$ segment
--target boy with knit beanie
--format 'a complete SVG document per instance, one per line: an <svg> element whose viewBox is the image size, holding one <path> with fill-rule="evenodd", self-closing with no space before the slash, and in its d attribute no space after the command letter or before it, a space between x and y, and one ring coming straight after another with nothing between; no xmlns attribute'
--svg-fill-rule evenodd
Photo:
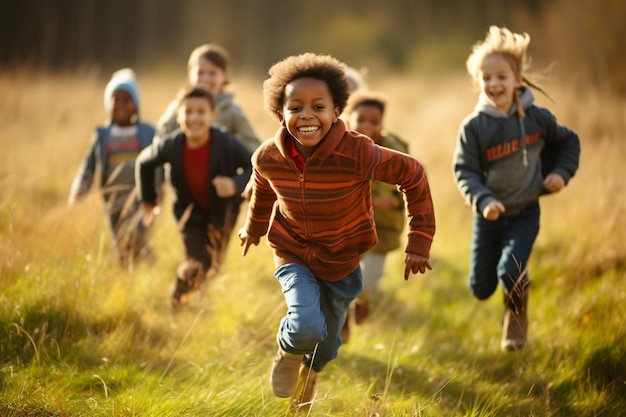
<svg viewBox="0 0 626 417"><path fill-rule="evenodd" d="M140 103L140 96L135 74L129 67L114 72L104 91L104 103L108 118L107 125L96 127L91 144L83 162L79 168L72 185L68 204L73 205L85 197L93 184L96 172L100 172L99 184L113 239L121 266L131 268L138 257L146 257L153 258L153 254L147 242L147 229L142 223L135 189L134 168L135 160L140 151L151 144L155 131L151 124L140 121L139 115Z"/></svg>

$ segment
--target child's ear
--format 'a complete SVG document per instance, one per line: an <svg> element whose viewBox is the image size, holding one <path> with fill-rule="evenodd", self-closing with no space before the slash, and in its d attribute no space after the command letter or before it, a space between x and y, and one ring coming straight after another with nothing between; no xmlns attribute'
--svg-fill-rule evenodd
<svg viewBox="0 0 626 417"><path fill-rule="evenodd" d="M334 114L333 123L336 123L338 120L341 113L339 109L339 107L335 107L334 110Z"/></svg>
<svg viewBox="0 0 626 417"><path fill-rule="evenodd" d="M276 111L277 117L281 125L284 125L284 120L283 113L280 111Z"/></svg>

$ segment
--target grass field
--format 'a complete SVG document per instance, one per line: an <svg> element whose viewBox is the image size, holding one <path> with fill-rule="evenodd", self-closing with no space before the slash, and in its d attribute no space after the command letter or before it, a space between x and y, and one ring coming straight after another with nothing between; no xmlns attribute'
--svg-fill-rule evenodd
<svg viewBox="0 0 626 417"><path fill-rule="evenodd" d="M0 416L287 416L287 401L273 397L267 379L275 350L275 330L284 310L282 295L273 277L270 249L262 243L243 258L234 240L223 271L183 313L170 315L169 294L181 250L169 204L165 206L155 225L153 243L159 257L155 266L137 265L131 272L117 268L97 189L79 207L67 208L66 201L71 180L86 151L94 126L105 119L102 98L105 81L88 72L58 76L27 72L0 73L0 316ZM562 193L542 199L542 228L531 259L530 344L522 353L507 353L499 351L501 296L478 303L465 288L472 217L454 185L450 163L459 121L473 108L476 95L465 76L378 78L370 74L370 88L385 92L389 99L387 126L411 142L411 151L427 168L439 224L432 250L433 271L402 281L403 253L392 253L371 322L356 328L350 341L340 349L339 357L321 373L311 416L560 416L626 416L626 186L619 170L626 164L626 101L594 90L574 89L554 83L545 85L555 102L539 96L538 101L581 135L582 153L580 172ZM140 79L143 118L155 123L182 81L148 74ZM263 138L272 135L276 124L263 109L260 80L242 80L237 86L237 97Z"/></svg>

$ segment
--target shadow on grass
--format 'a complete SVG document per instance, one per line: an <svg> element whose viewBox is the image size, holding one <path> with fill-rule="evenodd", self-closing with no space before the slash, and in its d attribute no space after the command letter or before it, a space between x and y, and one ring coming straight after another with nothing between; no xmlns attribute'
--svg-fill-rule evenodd
<svg viewBox="0 0 626 417"><path fill-rule="evenodd" d="M24 366L30 363L37 365L50 362L64 363L83 368L96 367L103 364L103 358L114 354L123 363L137 363L149 358L154 358L153 350L155 346L163 345L170 337L160 329L148 326L143 322L139 313L129 310L118 313L94 316L80 313L73 305L59 303L51 304L43 299L30 305L22 305L12 317L7 314L0 318L0 351L2 363Z"/></svg>
<svg viewBox="0 0 626 417"><path fill-rule="evenodd" d="M626 343L625 336L617 337L618 342L609 346L599 347L591 351L583 360L574 379L568 379L554 386L551 393L554 402L561 405L558 415L578 415L583 417L601 415L626 416L626 360ZM568 405L589 401L589 397L594 400L594 405L576 409Z"/></svg>

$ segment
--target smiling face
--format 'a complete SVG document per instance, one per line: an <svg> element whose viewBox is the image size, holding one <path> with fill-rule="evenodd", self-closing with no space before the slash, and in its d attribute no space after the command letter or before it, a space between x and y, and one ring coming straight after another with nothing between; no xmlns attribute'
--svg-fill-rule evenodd
<svg viewBox="0 0 626 417"><path fill-rule="evenodd" d="M131 95L127 91L121 90L116 90L112 96L112 111L111 118L113 122L119 126L124 127L130 126L132 124L133 118L136 112L136 107Z"/></svg>
<svg viewBox="0 0 626 417"><path fill-rule="evenodd" d="M377 143L381 140L382 134L382 124L383 114L380 107L368 104L360 104L352 111L349 117L349 127L360 133L367 135Z"/></svg>
<svg viewBox="0 0 626 417"><path fill-rule="evenodd" d="M214 111L209 100L203 97L189 97L182 100L177 112L177 121L186 137L189 147L196 147L202 145L209 137L209 128L215 117Z"/></svg>
<svg viewBox="0 0 626 417"><path fill-rule="evenodd" d="M225 70L208 59L204 57L200 57L196 63L189 67L188 73L189 83L193 86L205 88L216 98L222 90L228 79L228 75Z"/></svg>
<svg viewBox="0 0 626 417"><path fill-rule="evenodd" d="M516 89L521 85L521 77L515 73L510 62L504 56L497 54L491 54L483 59L478 75L481 90L495 107L507 114L513 102Z"/></svg>
<svg viewBox="0 0 626 417"><path fill-rule="evenodd" d="M293 80L285 86L283 107L279 114L279 119L286 127L289 132L296 140L296 147L301 154L306 157L311 155L339 117L340 112L338 107L334 105L333 98L326 83L321 80L309 77L304 77Z"/></svg>

